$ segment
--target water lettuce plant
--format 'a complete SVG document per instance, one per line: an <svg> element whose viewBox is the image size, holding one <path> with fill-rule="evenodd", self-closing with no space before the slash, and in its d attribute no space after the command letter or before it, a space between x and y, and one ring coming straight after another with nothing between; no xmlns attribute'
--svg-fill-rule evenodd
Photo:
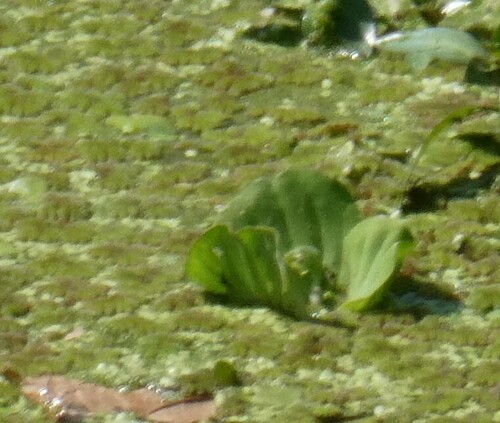
<svg viewBox="0 0 500 423"><path fill-rule="evenodd" d="M269 178L258 179L232 200L226 209L218 218L218 223L206 231L193 245L188 258L186 268L188 278L204 287L207 291L241 305L264 305L299 318L306 318L323 306L323 298L333 298L335 306L357 311L368 310L377 304L388 290L392 277L413 245L411 237L401 221L383 216L378 216L362 219L348 190L341 184L317 172L308 170L290 170Z"/></svg>
<svg viewBox="0 0 500 423"><path fill-rule="evenodd" d="M475 38L466 32L450 28L427 28L404 33L394 33L376 40L375 44L379 49L394 53L405 54L407 60L414 69L419 70L425 69L431 61L436 59L449 62L463 64L467 64L474 58L483 58L487 56L487 52Z"/></svg>

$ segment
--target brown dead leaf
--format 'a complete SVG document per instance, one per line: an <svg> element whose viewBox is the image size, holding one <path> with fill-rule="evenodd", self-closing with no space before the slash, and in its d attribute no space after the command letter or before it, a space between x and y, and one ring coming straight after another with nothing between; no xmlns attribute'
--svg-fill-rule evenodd
<svg viewBox="0 0 500 423"><path fill-rule="evenodd" d="M194 423L203 420L207 420L214 416L216 412L216 407L213 400L209 399L210 400L191 401L175 404L160 409L152 413L147 416L148 420L158 423Z"/></svg>
<svg viewBox="0 0 500 423"><path fill-rule="evenodd" d="M150 421L157 423L193 423L213 417L216 411L214 402L210 399L189 399L173 402L167 402L156 392L146 389L141 389L129 392L120 392L114 389L61 376L26 377L22 384L22 392L29 399L46 407L51 415L57 420L65 419L67 421L78 422L97 413L132 412Z"/></svg>
<svg viewBox="0 0 500 423"><path fill-rule="evenodd" d="M167 402L163 400L159 394L152 390L144 388L129 392L127 396L130 403L131 411L141 416L147 416L151 413L161 408L166 406Z"/></svg>

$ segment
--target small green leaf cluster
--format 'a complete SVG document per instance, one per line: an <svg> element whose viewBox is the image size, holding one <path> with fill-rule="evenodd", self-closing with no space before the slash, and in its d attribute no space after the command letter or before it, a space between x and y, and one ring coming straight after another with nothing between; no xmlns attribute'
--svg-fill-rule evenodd
<svg viewBox="0 0 500 423"><path fill-rule="evenodd" d="M186 268L189 279L201 285L209 292L241 305L264 305L298 318L307 318L320 307L324 307L326 298L333 299L333 304L354 311L363 311L375 307L387 292L394 274L413 245L411 237L401 221L383 216L378 216L362 219L348 190L341 184L317 172L308 170L290 170L269 178L262 178L251 184L227 206L219 218L220 223L207 230L193 245L188 258Z"/></svg>

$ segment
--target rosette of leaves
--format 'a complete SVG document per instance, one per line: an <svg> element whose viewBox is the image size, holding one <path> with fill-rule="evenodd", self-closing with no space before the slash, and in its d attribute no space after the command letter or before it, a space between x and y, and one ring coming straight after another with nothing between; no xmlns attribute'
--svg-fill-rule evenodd
<svg viewBox="0 0 500 423"><path fill-rule="evenodd" d="M317 172L308 170L290 170L270 178L262 178L249 185L243 192L233 199L218 219L219 223L207 230L193 245L188 258L186 268L188 278L204 287L207 291L240 305L263 305L298 318L308 318L325 296L334 297L335 305L357 311L368 310L377 304L388 290L392 277L413 244L411 237L401 221L383 216L378 216L362 219L348 190L341 184Z"/></svg>

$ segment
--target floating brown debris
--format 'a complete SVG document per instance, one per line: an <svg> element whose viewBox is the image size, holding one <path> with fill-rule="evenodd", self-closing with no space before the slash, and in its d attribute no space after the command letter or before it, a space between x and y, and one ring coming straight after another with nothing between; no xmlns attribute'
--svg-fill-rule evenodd
<svg viewBox="0 0 500 423"><path fill-rule="evenodd" d="M22 384L22 392L29 399L45 406L55 421L74 422L79 422L86 418L97 414L119 412L132 412L152 422L163 423L195 423L201 420L207 420L215 415L216 409L214 401L208 398L187 398L176 401L165 401L157 392L147 389L140 389L127 392L123 392L92 383L86 383L76 379L72 379L61 376L26 377Z"/></svg>

